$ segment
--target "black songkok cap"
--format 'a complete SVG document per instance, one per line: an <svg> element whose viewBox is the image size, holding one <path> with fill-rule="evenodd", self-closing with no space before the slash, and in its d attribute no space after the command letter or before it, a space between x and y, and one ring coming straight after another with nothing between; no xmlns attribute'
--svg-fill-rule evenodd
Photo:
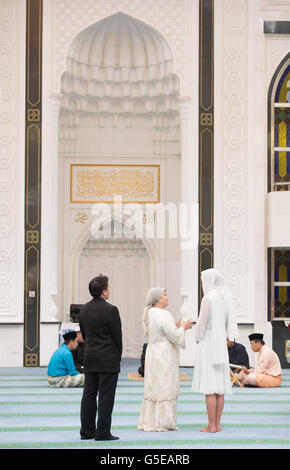
<svg viewBox="0 0 290 470"><path fill-rule="evenodd" d="M77 336L77 333L74 331L70 331L66 333L63 336L64 341L74 340Z"/></svg>
<svg viewBox="0 0 290 470"><path fill-rule="evenodd" d="M255 340L263 340L263 334L256 333L252 333L254 334L251 334L248 336L250 341Z"/></svg>

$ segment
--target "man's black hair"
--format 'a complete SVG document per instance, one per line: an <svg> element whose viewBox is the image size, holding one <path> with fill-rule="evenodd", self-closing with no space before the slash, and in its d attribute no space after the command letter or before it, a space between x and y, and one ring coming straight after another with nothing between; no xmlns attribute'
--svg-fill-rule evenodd
<svg viewBox="0 0 290 470"><path fill-rule="evenodd" d="M100 275L92 279L89 284L89 291L92 297L97 298L101 296L104 290L107 290L108 286L108 282L109 278L108 277L101 274Z"/></svg>

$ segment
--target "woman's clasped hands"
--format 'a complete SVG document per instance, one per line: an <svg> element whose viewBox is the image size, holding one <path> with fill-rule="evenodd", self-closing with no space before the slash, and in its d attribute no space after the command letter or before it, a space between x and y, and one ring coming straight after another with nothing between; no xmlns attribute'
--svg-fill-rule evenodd
<svg viewBox="0 0 290 470"><path fill-rule="evenodd" d="M188 318L184 319L179 319L176 323L176 325L178 328L183 327L185 331L186 330L189 329L197 322L193 321L191 318Z"/></svg>

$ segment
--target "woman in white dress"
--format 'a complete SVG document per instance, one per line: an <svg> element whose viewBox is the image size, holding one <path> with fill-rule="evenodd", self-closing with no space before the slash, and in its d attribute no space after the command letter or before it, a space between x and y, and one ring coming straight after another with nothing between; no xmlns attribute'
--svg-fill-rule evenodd
<svg viewBox="0 0 290 470"><path fill-rule="evenodd" d="M146 351L144 382L144 396L138 424L138 430L151 431L164 431L177 429L177 399L179 395L179 347L185 348L185 331L193 326L189 320L185 322L179 320L176 324L171 313L164 308L168 305L168 299L164 288L155 287L149 290L146 301L146 308L144 309L143 322L145 340L148 344Z"/></svg>
<svg viewBox="0 0 290 470"><path fill-rule="evenodd" d="M200 314L194 330L194 335L197 346L196 359L194 368L192 388L195 392L199 392L206 395L206 403L208 418L208 426L200 430L203 432L217 432L221 431L220 422L224 406L224 394L232 394L232 387L230 378L229 363L229 359L227 345L227 338L234 340L237 335L237 328L235 315L232 298L230 291L223 276L216 269L212 268L202 272L201 277L202 285L204 296L201 303Z"/></svg>

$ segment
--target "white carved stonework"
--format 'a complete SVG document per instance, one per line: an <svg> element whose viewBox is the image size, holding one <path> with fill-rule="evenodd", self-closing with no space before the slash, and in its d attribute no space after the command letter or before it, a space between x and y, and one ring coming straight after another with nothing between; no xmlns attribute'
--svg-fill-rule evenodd
<svg viewBox="0 0 290 470"><path fill-rule="evenodd" d="M214 256L218 262L217 267L223 271L228 281L234 297L238 315L238 322L246 320L248 316L247 284L248 280L247 251L248 242L247 221L247 154L246 150L247 138L247 103L246 99L247 89L247 54L247 17L248 13L247 2L243 0L224 0L221 6L223 18L217 16L223 25L223 39L219 44L223 59L220 65L220 75L215 78L223 84L223 91L220 95L223 113L221 117L219 108L215 109L217 114L223 123L223 134L220 138L221 152L216 151L217 166L222 165L223 171L217 172L217 182L215 195L217 199L215 203L220 215L220 222L218 238L219 242L214 246L218 253ZM220 192L217 188L220 183Z"/></svg>
<svg viewBox="0 0 290 470"><path fill-rule="evenodd" d="M96 239L90 236L82 251L79 260L78 298L81 304L90 300L88 289L89 281L94 277L100 273L108 275L111 288L110 302L118 306L122 323L123 345L123 357L139 357L143 343L142 319L144 300L147 291L150 286L150 263L148 252L141 240L135 238L129 239L124 238L112 239Z"/></svg>
<svg viewBox="0 0 290 470"><path fill-rule="evenodd" d="M286 55L289 54L290 48L290 43L289 36L273 35L266 35L266 54L267 52L266 72L267 86L269 87L273 76L276 70Z"/></svg>
<svg viewBox="0 0 290 470"><path fill-rule="evenodd" d="M180 81L174 70L173 55L167 42L159 32L130 16L119 12L87 27L74 38L67 53L67 63L65 72L61 75L61 91L63 95L60 112L59 147L60 154L95 154L97 148L98 154L128 153L128 141L133 154L179 155L180 151L179 144L180 136L178 95ZM115 135L112 143L112 131Z"/></svg>
<svg viewBox="0 0 290 470"><path fill-rule="evenodd" d="M151 22L143 21L131 7L139 2L127 2L129 12L114 9L106 15L92 15L81 25L74 22L75 34L67 41L65 66L59 78L62 97L60 108L59 127L59 173L61 182L59 192L63 217L60 222L64 237L60 242L60 262L63 266L60 311L66 316L71 302L79 303L87 299L87 288L88 276L98 275L99 265L95 260L102 259L102 271L112 276L112 292L119 289L120 280L131 279L136 288L131 295L140 299L133 309L130 298L110 299L122 306L124 311L142 311L149 280L141 277L150 275L150 282L172 287L174 293L171 302L174 312L178 314L179 301L178 286L170 274L170 268L177 272L179 267L178 242L172 239L169 248L167 240L142 239L147 251L128 250L125 241L121 246L123 253L107 241L96 259L90 250L88 257L80 254L90 235L90 229L96 217L92 215L92 200L78 199L76 203L70 197L70 165L123 165L160 166L160 202L178 201L180 196L179 166L180 152L180 121L179 112L180 78L176 72L174 54L165 35ZM140 354L141 314L137 313L136 321L129 321L129 329L134 323L138 341L134 346L134 328L130 334L132 351L124 351L125 354ZM80 273L79 259L84 260L93 267L86 275ZM79 279L85 279L82 291L86 295L80 294ZM145 205L150 202L147 197L139 200ZM148 264L139 271L138 262ZM107 254L109 249L111 256L100 256L102 251ZM172 2L167 2L165 12ZM111 2L105 2L105 8L109 6ZM145 10L140 2L138 8ZM120 265L113 267L119 259ZM181 6L175 4L178 12ZM122 222L127 217L123 214ZM153 10L157 5L152 3ZM126 268L125 262L131 266Z"/></svg>
<svg viewBox="0 0 290 470"><path fill-rule="evenodd" d="M287 10L290 11L290 5L289 0L262 0L262 10L271 10L276 12L280 10L283 11Z"/></svg>
<svg viewBox="0 0 290 470"><path fill-rule="evenodd" d="M42 261L41 268L42 272L41 313L41 321L50 322L58 321L58 284L59 280L58 275L58 224L59 214L58 210L59 206L58 195L58 132L59 112L62 95L50 95L47 102L43 101L46 112L42 122L46 130L42 138L42 191L44 196L42 203L42 245L44 248L42 252Z"/></svg>
<svg viewBox="0 0 290 470"><path fill-rule="evenodd" d="M0 322L16 322L22 320L23 304L23 261L24 257L23 222L24 203L22 194L24 178L23 167L24 156L23 158L24 147L19 145L19 138L21 130L19 116L24 116L24 109L20 105L20 79L23 75L22 62L19 58L21 53L19 40L23 28L20 22L20 17L22 6L19 10L18 2L11 0L0 0L0 176L0 261L1 265L0 282Z"/></svg>
<svg viewBox="0 0 290 470"><path fill-rule="evenodd" d="M122 12L146 23L157 29L169 42L174 54L176 64L176 71L180 77L183 87L185 78L185 55L186 39L184 27L186 19L186 0L148 0L145 2L141 0L85 0L51 0L55 21L54 30L52 36L55 40L54 49L55 53L54 64L54 90L58 93L60 76L66 69L66 59L68 47L79 32L96 22L116 13Z"/></svg>

